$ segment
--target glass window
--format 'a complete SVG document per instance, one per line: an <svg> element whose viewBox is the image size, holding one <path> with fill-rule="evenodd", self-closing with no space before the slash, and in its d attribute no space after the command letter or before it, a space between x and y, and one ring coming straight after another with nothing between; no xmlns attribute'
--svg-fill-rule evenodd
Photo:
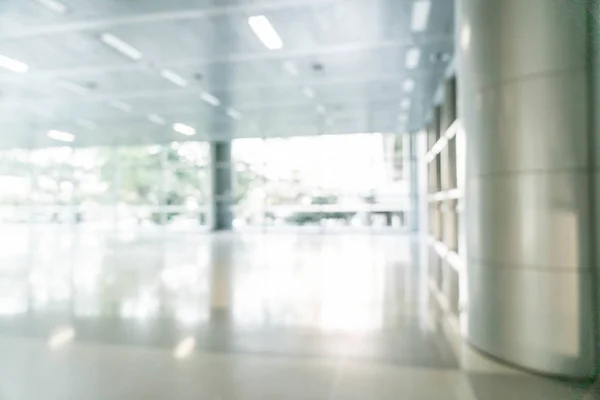
<svg viewBox="0 0 600 400"><path fill-rule="evenodd" d="M242 139L234 141L233 159L235 164L237 211L237 226L251 226L261 222L263 226L276 226L315 227L333 229L388 227L402 227L408 202L409 176L405 167L408 163L406 136L372 133L368 134L340 135L266 139Z"/></svg>
<svg viewBox="0 0 600 400"><path fill-rule="evenodd" d="M176 142L162 148L165 163L164 176L164 192L161 199L164 205L162 219L168 231L192 232L206 228L208 207L210 199L209 172L209 147L207 142L188 142L180 143Z"/></svg>

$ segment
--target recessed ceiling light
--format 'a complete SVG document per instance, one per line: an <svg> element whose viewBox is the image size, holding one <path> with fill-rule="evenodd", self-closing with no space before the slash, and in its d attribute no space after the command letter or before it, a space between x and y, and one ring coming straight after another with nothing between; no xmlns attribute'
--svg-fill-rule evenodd
<svg viewBox="0 0 600 400"><path fill-rule="evenodd" d="M93 129L97 126L95 122L90 120L81 118L81 119L76 120L76 123L80 126L89 129Z"/></svg>
<svg viewBox="0 0 600 400"><path fill-rule="evenodd" d="M44 7L50 11L60 14L64 14L68 11L68 7L63 3L61 1L55 0L35 0L36 2Z"/></svg>
<svg viewBox="0 0 600 400"><path fill-rule="evenodd" d="M88 87L75 83L67 81L59 81L59 85L77 94L82 95L86 95L90 93L90 89Z"/></svg>
<svg viewBox="0 0 600 400"><path fill-rule="evenodd" d="M420 49L416 48L412 48L407 51L406 56L406 68L411 69L412 69L416 68L419 64L421 53Z"/></svg>
<svg viewBox="0 0 600 400"><path fill-rule="evenodd" d="M133 107L129 104L121 101L119 100L114 100L109 103L112 107L125 112L131 112L133 111Z"/></svg>
<svg viewBox="0 0 600 400"><path fill-rule="evenodd" d="M425 30L428 24L429 17L432 5L430 0L418 0L413 3L412 14L411 27L414 32L420 32Z"/></svg>
<svg viewBox="0 0 600 400"><path fill-rule="evenodd" d="M163 69L160 73L162 77L168 80L178 86L183 87L187 86L187 80L183 78L183 77L171 70L167 69Z"/></svg>
<svg viewBox="0 0 600 400"><path fill-rule="evenodd" d="M315 97L315 93L312 89L308 87L304 87L302 90L302 92L305 96L309 98L313 98Z"/></svg>
<svg viewBox="0 0 600 400"><path fill-rule="evenodd" d="M404 91L409 93L413 91L415 87L415 83L414 80L410 79L407 79L403 82L402 87Z"/></svg>
<svg viewBox="0 0 600 400"><path fill-rule="evenodd" d="M400 103L400 107L404 110L406 110L410 109L411 105L411 103L410 99L405 99Z"/></svg>
<svg viewBox="0 0 600 400"><path fill-rule="evenodd" d="M134 60L138 60L142 58L142 53L130 44L126 42L117 36L110 33L103 33L100 37L101 41L114 49L124 55Z"/></svg>
<svg viewBox="0 0 600 400"><path fill-rule="evenodd" d="M180 123L175 123L173 126L173 130L180 133L188 136L192 136L195 135L196 131L193 127Z"/></svg>
<svg viewBox="0 0 600 400"><path fill-rule="evenodd" d="M237 120L241 119L241 113L234 109L230 108L227 110L227 114L232 118Z"/></svg>
<svg viewBox="0 0 600 400"><path fill-rule="evenodd" d="M22 62L0 54L0 67L4 68L11 71L19 73L24 73L29 70L29 66Z"/></svg>
<svg viewBox="0 0 600 400"><path fill-rule="evenodd" d="M259 15L257 16L253 16L248 19L248 23L257 36L263 43L268 49L273 50L281 49L283 47L283 43L278 33L273 27L267 17L263 15Z"/></svg>
<svg viewBox="0 0 600 400"><path fill-rule="evenodd" d="M156 124L160 125L164 125L166 122L164 118L156 114L152 113L147 115L148 120Z"/></svg>
<svg viewBox="0 0 600 400"><path fill-rule="evenodd" d="M293 61L289 60L283 63L283 65L286 71L291 75L296 76L300 74L296 65Z"/></svg>
<svg viewBox="0 0 600 400"><path fill-rule="evenodd" d="M200 96L204 101L216 107L220 105L221 103L219 99L213 95L207 92L202 92Z"/></svg>
<svg viewBox="0 0 600 400"><path fill-rule="evenodd" d="M73 142L75 139L75 135L72 134L67 132L56 130L50 130L47 132L47 136L52 139L63 142Z"/></svg>

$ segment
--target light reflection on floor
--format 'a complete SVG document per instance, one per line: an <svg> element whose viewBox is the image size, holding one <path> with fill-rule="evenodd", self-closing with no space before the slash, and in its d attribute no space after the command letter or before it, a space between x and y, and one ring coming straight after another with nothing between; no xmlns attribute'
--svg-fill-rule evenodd
<svg viewBox="0 0 600 400"><path fill-rule="evenodd" d="M411 236L395 234L350 233L323 234L277 233L161 235L130 232L119 235L64 229L15 229L0 229L5 251L0 252L0 397L12 399L65 398L200 398L245 399L388 399L405 398L494 399L499 382L510 382L511 399L526 393L527 398L561 399L578 388L515 373L478 356L454 338L452 345L429 301L424 265L417 254L425 254ZM115 380L129 383L114 386Z"/></svg>
<svg viewBox="0 0 600 400"><path fill-rule="evenodd" d="M129 235L123 236L57 229L45 229L4 236L8 248L15 250L3 253L0 270L0 308L0 319L0 332L40 335L54 323L99 323L108 331L115 324L122 328L105 333L93 332L87 336L90 340L118 342L123 339L122 326L132 326L150 336L157 336L156 340L142 341L144 345L161 345L165 332L207 332L221 329L234 335L261 331L267 336L286 330L292 338L309 334L321 339L342 335L346 339L384 335L400 326L416 333L420 328L417 303L418 268L411 261L413 257L410 238L400 235L338 234L245 234L160 236ZM254 351L281 351L285 344L269 346L268 340L257 337L249 340L265 342L260 346L247 346ZM230 343L213 344L205 347L226 351L235 346ZM293 354L318 355L318 350L307 351L298 345ZM379 358L383 356L384 350L356 355ZM441 356L448 364L453 362L450 357ZM383 357L395 360L393 352ZM239 336L238 345L246 339Z"/></svg>

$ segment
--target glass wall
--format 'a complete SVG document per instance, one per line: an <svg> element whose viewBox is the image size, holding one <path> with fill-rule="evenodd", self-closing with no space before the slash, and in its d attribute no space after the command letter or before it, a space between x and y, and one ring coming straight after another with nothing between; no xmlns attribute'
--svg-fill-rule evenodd
<svg viewBox="0 0 600 400"><path fill-rule="evenodd" d="M0 226L9 230L12 236L21 229L33 228L37 230L70 229L101 231L129 231L134 230L147 232L178 231L195 231L205 229L208 193L208 143L188 142L164 145L100 148L81 148L57 147L29 150L0 150Z"/></svg>
<svg viewBox="0 0 600 400"><path fill-rule="evenodd" d="M12 235L30 228L41 230L72 229L89 231L162 233L166 232L191 233L207 230L210 201L210 159L208 142L175 142L164 145L88 148L55 147L41 149L0 151L0 226ZM352 230L403 229L408 225L407 216L411 204L408 135L364 134L260 139L238 139L233 141L231 170L234 176L235 228L239 230L252 229Z"/></svg>
<svg viewBox="0 0 600 400"><path fill-rule="evenodd" d="M235 225L238 229L275 227L329 230L406 228L408 214L410 206L410 181L408 136L376 134L326 135L307 137L260 139L239 139L233 141L233 162L235 167L236 197L237 203Z"/></svg>

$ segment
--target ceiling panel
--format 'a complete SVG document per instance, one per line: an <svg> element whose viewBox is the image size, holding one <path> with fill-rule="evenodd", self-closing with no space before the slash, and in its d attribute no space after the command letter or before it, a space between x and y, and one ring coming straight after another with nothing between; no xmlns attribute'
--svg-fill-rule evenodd
<svg viewBox="0 0 600 400"><path fill-rule="evenodd" d="M399 117L408 117L405 129L419 129L452 57L453 28L452 1L433 1L427 29L423 32L411 32L412 0L119 0L63 0L68 10L63 14L50 11L34 0L1 0L0 5L0 54L29 64L29 72L19 74L0 69L0 146L41 146L49 144L44 132L49 129L65 129L76 134L75 146L176 140L177 136L170 128L174 122L188 123L199 130L196 138L249 137L260 135L282 136L324 133L346 133L399 130ZM269 51L249 27L248 16L265 14L285 44L281 50ZM99 40L105 31L115 35L142 53L140 61L131 59ZM406 68L406 53L413 48L420 49L420 59L416 68ZM185 79L183 87L162 77L164 69ZM217 107L209 104L200 97L205 91L219 99ZM401 102L410 100L410 109L402 109ZM406 81L413 81L414 89L406 91ZM160 121L151 121L149 114L157 114Z"/></svg>

